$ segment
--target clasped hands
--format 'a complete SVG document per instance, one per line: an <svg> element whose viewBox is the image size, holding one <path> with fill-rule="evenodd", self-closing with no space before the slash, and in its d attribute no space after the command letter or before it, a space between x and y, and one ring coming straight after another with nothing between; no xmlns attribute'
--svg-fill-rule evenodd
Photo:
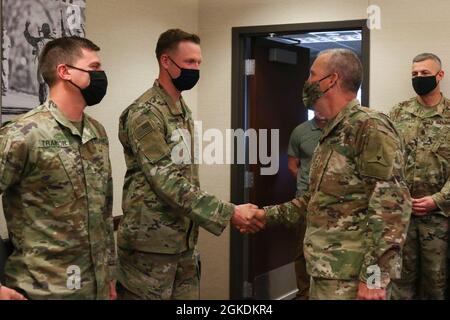
<svg viewBox="0 0 450 320"><path fill-rule="evenodd" d="M231 219L231 224L239 230L240 232L245 234L250 233L255 233L264 229L266 225L266 216L264 210L258 208L258 206L251 204L243 204L235 207L235 211Z"/></svg>

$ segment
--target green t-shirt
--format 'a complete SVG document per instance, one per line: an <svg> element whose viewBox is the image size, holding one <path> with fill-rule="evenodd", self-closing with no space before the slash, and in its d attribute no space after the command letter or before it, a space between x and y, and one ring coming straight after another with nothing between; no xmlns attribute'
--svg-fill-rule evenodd
<svg viewBox="0 0 450 320"><path fill-rule="evenodd" d="M309 179L310 163L315 149L318 144L322 131L316 124L314 120L309 120L297 126L293 131L290 138L288 148L288 155L300 159L300 165L297 177L297 196L300 196L307 191L309 184Z"/></svg>

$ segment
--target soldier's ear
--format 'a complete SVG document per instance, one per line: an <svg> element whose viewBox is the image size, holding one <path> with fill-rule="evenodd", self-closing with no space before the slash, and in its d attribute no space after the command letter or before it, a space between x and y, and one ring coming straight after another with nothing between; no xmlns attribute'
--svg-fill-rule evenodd
<svg viewBox="0 0 450 320"><path fill-rule="evenodd" d="M62 79L63 80L71 80L71 76L68 70L68 69L67 65L63 64L59 64L56 69L57 74L58 78Z"/></svg>
<svg viewBox="0 0 450 320"><path fill-rule="evenodd" d="M165 69L167 69L169 66L169 58L167 54L162 54L160 57L159 61L161 66Z"/></svg>
<svg viewBox="0 0 450 320"><path fill-rule="evenodd" d="M339 76L338 73L334 72L336 73L332 73L330 79L331 82L330 89L337 85L339 80Z"/></svg>
<svg viewBox="0 0 450 320"><path fill-rule="evenodd" d="M335 72L335 74L334 72L332 78L334 81L334 83L337 83L338 82L340 78L339 74Z"/></svg>

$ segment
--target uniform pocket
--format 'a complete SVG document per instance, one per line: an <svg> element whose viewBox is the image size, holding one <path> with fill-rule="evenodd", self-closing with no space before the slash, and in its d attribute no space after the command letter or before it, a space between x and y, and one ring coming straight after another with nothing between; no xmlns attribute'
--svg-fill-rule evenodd
<svg viewBox="0 0 450 320"><path fill-rule="evenodd" d="M76 170L76 166L73 159L69 156L65 150L60 150L48 163L48 179L45 185L48 194L55 207L60 207L71 203L77 199L83 197L85 194L85 189L82 180L82 174Z"/></svg>
<svg viewBox="0 0 450 320"><path fill-rule="evenodd" d="M362 191L360 180L356 177L354 164L351 163L347 157L334 150L333 149L328 157L322 173L319 186L319 190L326 194L334 196L339 200L341 200L346 197Z"/></svg>

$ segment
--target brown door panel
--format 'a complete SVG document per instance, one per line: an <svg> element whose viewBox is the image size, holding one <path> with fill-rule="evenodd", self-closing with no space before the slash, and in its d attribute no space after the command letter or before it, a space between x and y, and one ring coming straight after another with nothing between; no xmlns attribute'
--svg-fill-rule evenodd
<svg viewBox="0 0 450 320"><path fill-rule="evenodd" d="M254 175L254 185L249 191L249 202L262 206L282 203L290 200L294 197L296 189L296 181L289 173L287 165L287 150L290 134L296 126L307 119L307 110L304 106L301 99L301 90L309 74L309 49L279 44L267 40L255 39L252 44L252 54L255 61L255 74L249 78L249 121L250 128L258 129L279 129L279 169L277 175L260 175L261 164L250 165L250 169ZM273 226L251 237L249 241L249 279L253 279L259 275L294 261L298 248L297 227ZM291 51L297 52L297 64L291 64L269 61L269 52L270 48L280 48Z"/></svg>

